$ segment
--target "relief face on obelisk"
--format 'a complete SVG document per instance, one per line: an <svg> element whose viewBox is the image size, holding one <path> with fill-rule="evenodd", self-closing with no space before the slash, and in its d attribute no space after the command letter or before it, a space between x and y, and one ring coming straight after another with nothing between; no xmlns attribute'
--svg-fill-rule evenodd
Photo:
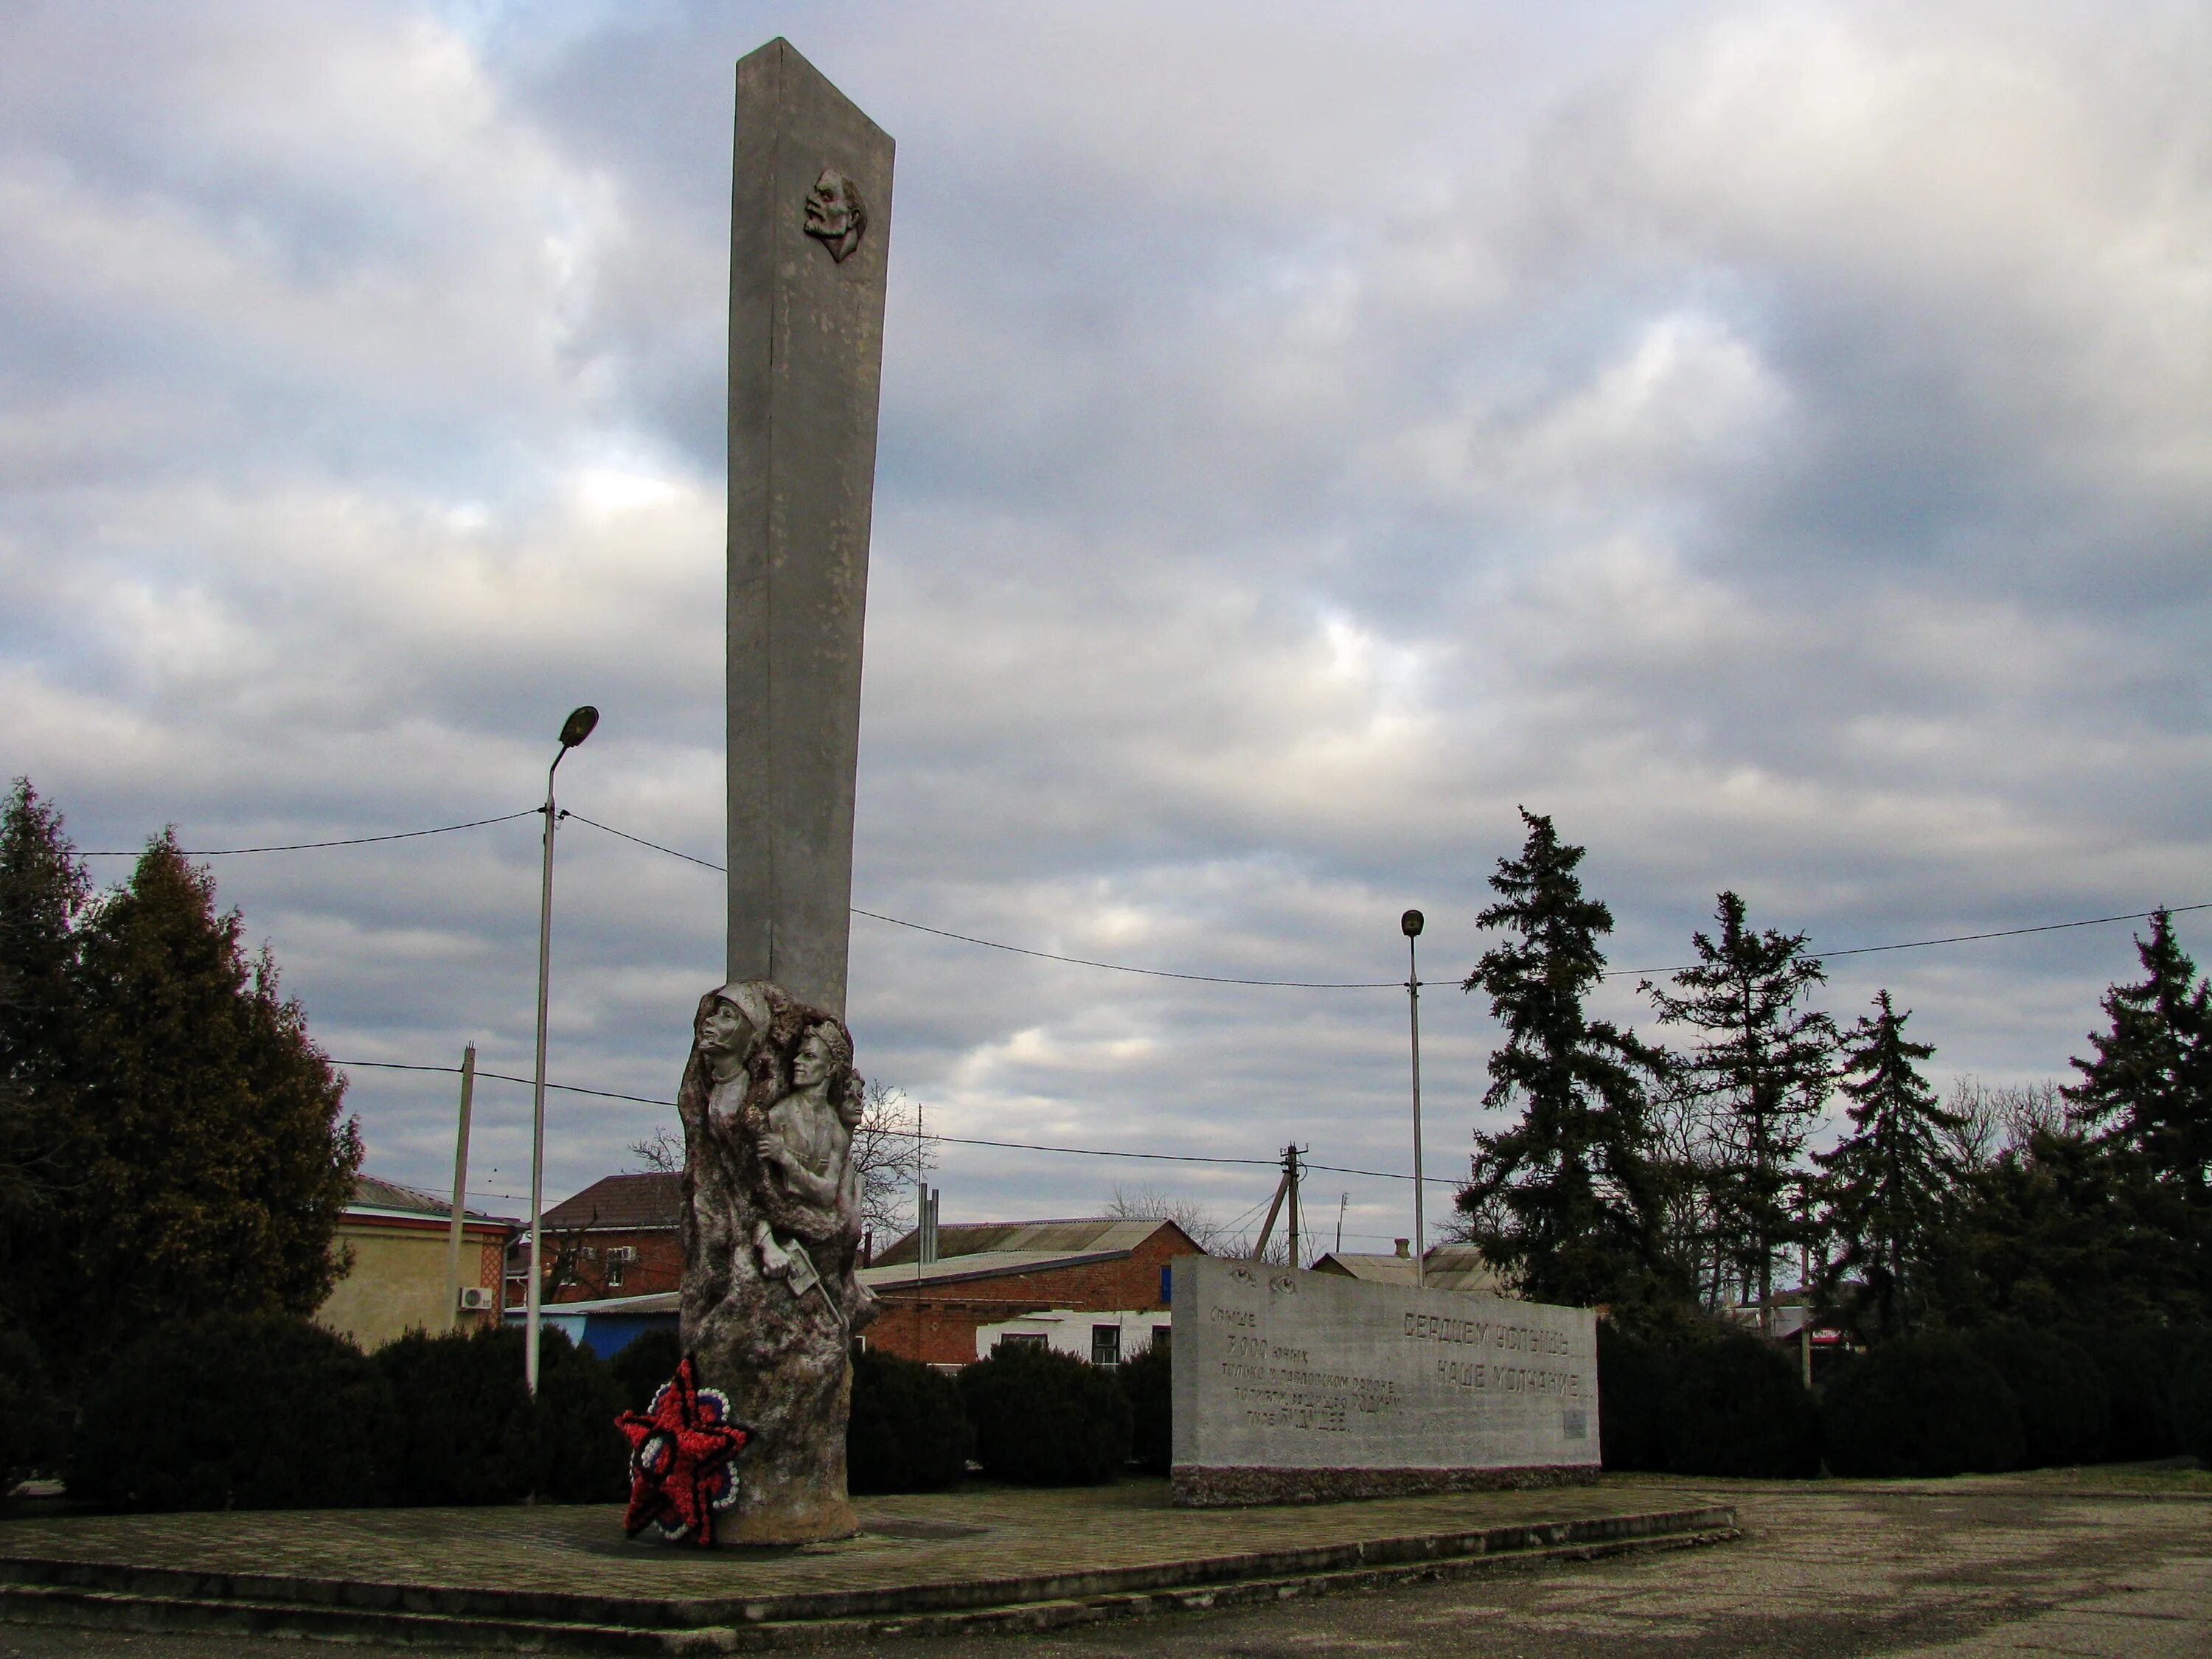
<svg viewBox="0 0 2212 1659"><path fill-rule="evenodd" d="M867 222L866 209L854 181L832 168L823 169L804 205L805 233L823 242L836 261L842 263L857 248Z"/></svg>

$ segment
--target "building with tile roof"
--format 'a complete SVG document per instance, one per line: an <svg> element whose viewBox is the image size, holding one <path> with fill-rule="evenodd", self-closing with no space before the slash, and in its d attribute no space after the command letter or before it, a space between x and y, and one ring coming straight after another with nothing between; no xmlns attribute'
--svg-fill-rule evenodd
<svg viewBox="0 0 2212 1659"><path fill-rule="evenodd" d="M521 1224L514 1219L474 1210L464 1211L460 1297L447 1304L451 1197L364 1174L356 1176L354 1196L340 1215L335 1246L350 1253L350 1267L316 1313L317 1322L371 1350L418 1328L434 1334L494 1322L500 1317L503 1259Z"/></svg>

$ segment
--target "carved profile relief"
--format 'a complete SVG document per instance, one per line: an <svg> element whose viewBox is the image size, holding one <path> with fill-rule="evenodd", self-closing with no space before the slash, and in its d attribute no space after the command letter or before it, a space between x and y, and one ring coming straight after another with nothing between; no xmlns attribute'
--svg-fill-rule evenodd
<svg viewBox="0 0 2212 1659"><path fill-rule="evenodd" d="M842 263L858 247L867 224L866 211L854 181L832 167L823 168L804 204L805 233L822 241L836 262Z"/></svg>

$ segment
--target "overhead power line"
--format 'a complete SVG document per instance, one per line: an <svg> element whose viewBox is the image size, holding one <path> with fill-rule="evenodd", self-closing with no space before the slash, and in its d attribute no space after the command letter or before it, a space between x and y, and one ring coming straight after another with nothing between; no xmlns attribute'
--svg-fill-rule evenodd
<svg viewBox="0 0 2212 1659"><path fill-rule="evenodd" d="M541 807L532 807L501 816L421 830L307 842L215 849L179 849L182 856L198 858L240 855L354 846L430 836L500 823L543 812ZM131 850L111 849L79 852L79 857L140 857L147 849L143 848Z"/></svg>
<svg viewBox="0 0 2212 1659"><path fill-rule="evenodd" d="M1279 1167L1279 1159L1186 1154L1091 1148L960 1137L924 1132L920 1138L936 1143L1054 1154L1230 1166ZM674 1103L653 1097L548 1081L548 1090L672 1109ZM459 1075L459 1066L397 1062L337 1060L330 1063L343 1068L358 1067ZM1309 1164L1307 1169L1386 1179L1411 1180L1410 1175ZM535 1081L530 1078L478 1069L473 1074L480 1080L489 1079L530 1085ZM1449 1185L1458 1184L1441 1177L1426 1178Z"/></svg>
<svg viewBox="0 0 2212 1659"><path fill-rule="evenodd" d="M942 938L1037 959L1156 978L1218 984L1287 988L1331 989L1402 988L1402 981L1300 981L1203 975L1158 969L1073 957L1004 943L919 923L852 906L852 915ZM564 810L561 815L611 835L717 872L726 873L724 866Z"/></svg>
<svg viewBox="0 0 2212 1659"><path fill-rule="evenodd" d="M1206 975L1153 969L1045 951L920 923L855 906L851 914L908 930L1034 959L1170 981L1259 988L1334 990L1405 988L1404 981L1310 981ZM2148 919L2159 914L2179 915L2212 909L2211 901L2137 912L1873 945L1814 951L1811 954L1821 960L2018 937ZM215 849L180 849L185 857L220 857L358 846L438 836L498 824L539 814L543 807L532 806L503 815L414 830L301 842ZM559 815L624 841L720 874L726 866L564 809ZM1698 964L1679 964L1665 967L1606 969L1604 978L1676 974ZM141 856L143 848L84 850L82 857Z"/></svg>

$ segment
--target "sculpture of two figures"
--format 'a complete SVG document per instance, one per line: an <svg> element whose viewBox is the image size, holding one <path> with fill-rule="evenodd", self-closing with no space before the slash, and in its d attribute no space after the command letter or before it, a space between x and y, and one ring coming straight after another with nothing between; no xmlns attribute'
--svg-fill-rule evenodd
<svg viewBox="0 0 2212 1659"><path fill-rule="evenodd" d="M696 1355L700 1380L726 1393L736 1417L757 1432L742 1468L738 1499L720 1535L734 1543L792 1544L850 1535L858 1526L847 1494L845 1459L852 1338L876 1316L876 1299L856 1279L862 1174L851 1153L862 1097L849 1033L840 1018L793 1000L770 981L754 981L725 986L702 999L678 1103L685 1137L682 1334L685 1350Z"/></svg>

